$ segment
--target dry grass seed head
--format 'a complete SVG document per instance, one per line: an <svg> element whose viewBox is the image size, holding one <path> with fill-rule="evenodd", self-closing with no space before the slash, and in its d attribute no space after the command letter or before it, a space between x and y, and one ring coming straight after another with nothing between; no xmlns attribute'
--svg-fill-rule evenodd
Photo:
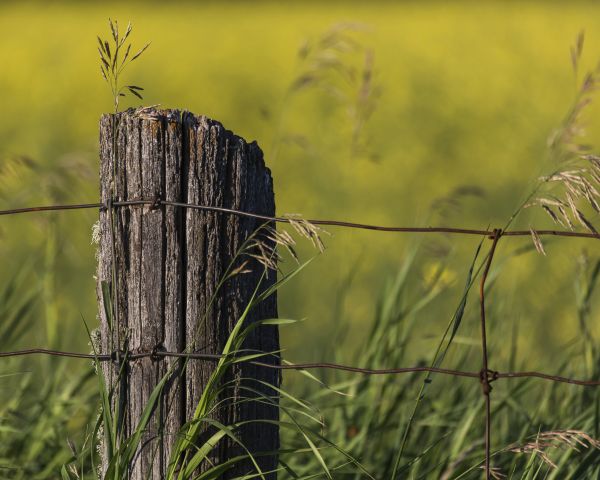
<svg viewBox="0 0 600 480"><path fill-rule="evenodd" d="M539 433L533 441L520 445L513 444L504 450L509 452L538 455L545 464L552 468L557 468L557 466L550 458L548 452L553 449L571 449L580 452L582 448L589 448L600 449L600 441L592 437L584 431L570 429L565 430L560 430L544 432Z"/></svg>
<svg viewBox="0 0 600 480"><path fill-rule="evenodd" d="M501 480L505 478L507 478L505 474L503 474L501 469L496 467L492 467L491 469L490 467L490 474L494 480Z"/></svg>
<svg viewBox="0 0 600 480"><path fill-rule="evenodd" d="M313 246L323 253L325 248L321 238L322 233L328 234L327 231L302 218L300 214L285 214L284 217L296 232L300 235L310 240Z"/></svg>
<svg viewBox="0 0 600 480"><path fill-rule="evenodd" d="M247 260L243 261L241 265L240 265L234 269L233 269L229 275L229 277L231 277L242 274L251 273L251 269L247 268L249 262Z"/></svg>
<svg viewBox="0 0 600 480"><path fill-rule="evenodd" d="M580 85L575 102L561 127L555 131L548 141L551 155L557 163L563 165L562 169L548 176L540 178L542 184L554 184L562 188L564 192L564 201L560 200L558 204L550 203L546 199L538 198L531 203L542 207L555 223L559 223L573 230L575 221L580 224L587 230L595 234L597 230L577 205L583 199L595 212L600 213L600 194L598 186L600 186L600 156L585 152L591 148L579 141L586 133L581 117L583 112L592 102L592 95L597 88L600 69L600 63L597 68L586 75ZM583 34L580 33L571 49L571 60L576 75L583 47ZM582 160L585 164L581 165Z"/></svg>
<svg viewBox="0 0 600 480"><path fill-rule="evenodd" d="M298 264L299 258L295 248L297 243L293 236L285 229L279 230L269 225L265 224L256 231L249 240L244 250L243 254L255 259L268 270L278 270L278 266L284 259L278 250L278 246L283 247ZM322 253L325 247L320 237L321 234L327 232L306 220L302 219L298 214L284 216L295 232L311 241L312 245ZM249 272L246 262L232 271L230 275L234 275Z"/></svg>
<svg viewBox="0 0 600 480"><path fill-rule="evenodd" d="M256 238L250 242L248 246L248 250L246 254L250 257L255 259L268 270L277 270L279 263L282 259L275 245L271 242L267 242L266 239Z"/></svg>
<svg viewBox="0 0 600 480"><path fill-rule="evenodd" d="M283 229L279 231L271 227L266 227L266 238L270 240L277 245L279 245L285 248L296 262L299 262L298 256L294 248L296 246L296 242L292 236L287 231Z"/></svg>
<svg viewBox="0 0 600 480"><path fill-rule="evenodd" d="M255 233L250 240L246 248L244 253L248 256L255 259L268 270L277 270L279 262L284 261L276 246L283 246L297 262L299 260L294 248L296 242L290 234L286 230L278 231L273 227L266 225L262 225ZM232 274L245 273L249 271L246 267L248 262L246 262L232 272Z"/></svg>
<svg viewBox="0 0 600 480"><path fill-rule="evenodd" d="M532 228L530 228L530 231L534 245L537 251L542 254L546 255L545 249L544 248L540 237L536 231Z"/></svg>

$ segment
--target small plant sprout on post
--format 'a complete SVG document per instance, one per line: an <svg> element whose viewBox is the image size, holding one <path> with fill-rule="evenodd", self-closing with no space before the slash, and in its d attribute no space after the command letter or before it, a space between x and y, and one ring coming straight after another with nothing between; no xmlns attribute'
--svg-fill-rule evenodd
<svg viewBox="0 0 600 480"><path fill-rule="evenodd" d="M127 66L141 56L151 44L147 42L141 49L134 54L131 54L132 43L128 43L125 49L125 45L132 31L132 26L129 21L125 34L120 38L118 22L109 19L109 24L111 32L112 43L97 36L99 45L98 49L100 56L100 66L102 77L109 84L113 98L114 104L114 113L118 112L120 99L129 93L143 100L141 92L144 88L134 85L121 85L119 82L121 74Z"/></svg>

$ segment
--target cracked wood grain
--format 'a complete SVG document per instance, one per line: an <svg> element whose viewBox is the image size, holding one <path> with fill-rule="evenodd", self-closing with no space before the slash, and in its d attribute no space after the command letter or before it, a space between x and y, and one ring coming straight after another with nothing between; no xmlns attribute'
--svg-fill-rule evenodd
<svg viewBox="0 0 600 480"><path fill-rule="evenodd" d="M116 347L118 327L121 347L133 353L154 350L183 351L188 347L199 353L220 354L233 327L245 308L260 279L262 268L252 261L252 273L231 278L220 290L216 286L245 239L261 225L262 220L191 209L185 210L163 205L158 208L117 208L114 213L117 284L115 289L119 315L112 329L102 308L102 281L112 285L112 259L109 211L100 212L100 236L97 289L103 353L111 353ZM152 117L138 118L132 109L114 116L104 115L100 123L100 189L102 202L109 200L114 171L114 200L134 200L154 198L237 209L270 216L275 214L272 178L257 143L248 143L213 120L187 112L154 110ZM131 467L131 479L163 478L177 431L193 413L214 366L210 361L190 361L182 374L183 360L174 358L158 360L146 357L129 362L125 377L116 387L125 412L122 421L125 435L132 432L154 387L166 373L173 371L142 441L142 446ZM248 397L246 386L274 395L275 391L262 386L257 380L279 386L280 371L244 364L235 366L225 379L230 385L220 399ZM257 402L236 402L228 399L213 415L224 424L254 419L277 420L278 408ZM253 423L241 428L237 435L252 452L275 451L279 445L278 428L264 423ZM270 352L279 350L278 328L264 325L249 335L244 347ZM249 313L248 322L277 317L277 295L273 295ZM239 446L223 440L211 454L210 460L217 464L241 453ZM252 471L251 465L242 462L222 478L232 478ZM278 458L272 455L258 458L261 468L266 471L276 468ZM115 384L117 377L116 365L107 362L104 367L107 379ZM260 288L266 288L276 280L272 271ZM278 357L266 361L279 362Z"/></svg>

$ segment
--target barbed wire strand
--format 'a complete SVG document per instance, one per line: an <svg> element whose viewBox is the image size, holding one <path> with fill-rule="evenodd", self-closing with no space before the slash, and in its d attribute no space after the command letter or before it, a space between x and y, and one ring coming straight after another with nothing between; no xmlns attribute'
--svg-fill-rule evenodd
<svg viewBox="0 0 600 480"><path fill-rule="evenodd" d="M318 219L307 219L307 221L315 225L358 229L375 231L409 233L439 233L458 234L493 237L494 230L471 229L455 227L413 227L387 226L336 220ZM196 204L151 199L145 200L113 201L111 207L136 206L168 206L193 209L234 215L282 223L289 223L295 219L262 215L223 207L219 207ZM49 205L0 210L0 216L40 212L88 209L109 209L105 203L83 203L77 204ZM596 239L600 239L600 233L580 232L565 230L552 230L544 229L535 231L538 235ZM502 236L531 236L531 230L507 230L502 232Z"/></svg>
<svg viewBox="0 0 600 480"><path fill-rule="evenodd" d="M358 367L328 362L300 363L279 365L253 360L248 360L244 362L268 368L280 370L311 370L324 369L337 370L368 375L390 375L425 372L437 373L445 375L472 378L481 381L481 372L457 370L423 366L379 369ZM499 379L528 378L537 378L550 381L588 387L600 387L600 380L586 380L554 375L536 371L500 372L487 370L491 381ZM72 358L94 360L102 362L109 361L117 361L117 354L88 354L69 351L56 350L41 348L0 352L0 358L16 357L34 355L43 355ZM216 354L157 351L151 352L120 354L120 359L132 361L144 358L161 357L187 358L194 360L217 361L225 357L225 355Z"/></svg>

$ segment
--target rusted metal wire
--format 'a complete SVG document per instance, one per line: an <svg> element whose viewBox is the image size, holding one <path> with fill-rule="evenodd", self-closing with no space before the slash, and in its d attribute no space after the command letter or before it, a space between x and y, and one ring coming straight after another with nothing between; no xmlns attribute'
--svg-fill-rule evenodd
<svg viewBox="0 0 600 480"><path fill-rule="evenodd" d="M335 220L319 219L307 219L307 221L315 225L358 229L376 231L406 233L440 233L457 234L492 237L495 230L472 229L453 227L412 227L386 226ZM161 205L207 211L234 215L281 223L290 223L290 219L285 217L274 217L222 207L209 206L189 203L166 201L154 198L147 200L139 200L117 201L112 202L112 207L135 206L150 206L155 207ZM109 209L105 203L84 203L82 204L71 204L38 206L12 209L0 210L0 216L39 212L85 209ZM585 232L577 232L565 230L535 230L538 235L596 239L600 239L600 234ZM531 236L531 230L504 230L501 236Z"/></svg>
<svg viewBox="0 0 600 480"><path fill-rule="evenodd" d="M0 210L0 216L9 215L37 212L57 211L64 210L90 209L95 208L102 208L104 204L100 203L91 203L87 204L80 204L58 205L38 206L32 207L28 207L4 210Z"/></svg>
<svg viewBox="0 0 600 480"><path fill-rule="evenodd" d="M425 372L436 373L444 375L471 378L481 381L481 371L467 371L430 367L423 366L379 369L365 368L327 362L303 363L277 365L248 359L247 363L279 370L311 370L324 369L337 370L368 375L390 375ZM163 357L188 358L193 360L217 361L225 357L221 354L215 354L158 351L135 353L116 352L109 354L89 354L40 348L35 348L15 351L0 352L0 358L16 357L34 355L45 355L61 357L94 360L102 362L113 361L119 357L124 361L134 361L142 358ZM535 371L509 372L500 372L487 370L489 382L499 379L524 378L536 378L556 382L589 387L600 387L600 380L585 380L553 375Z"/></svg>
<svg viewBox="0 0 600 480"><path fill-rule="evenodd" d="M490 383L496 379L494 375L490 376L490 371L488 367L488 355L487 344L486 321L485 296L485 285L491 266L498 242L502 235L501 229L494 229L492 240L492 245L488 254L484 270L481 277L479 293L480 297L481 342L483 366L480 375L480 380L482 387L482 392L485 398L485 407L486 411L485 424L485 470L486 480L491 479L490 455L491 435L491 401L490 394L492 389Z"/></svg>

